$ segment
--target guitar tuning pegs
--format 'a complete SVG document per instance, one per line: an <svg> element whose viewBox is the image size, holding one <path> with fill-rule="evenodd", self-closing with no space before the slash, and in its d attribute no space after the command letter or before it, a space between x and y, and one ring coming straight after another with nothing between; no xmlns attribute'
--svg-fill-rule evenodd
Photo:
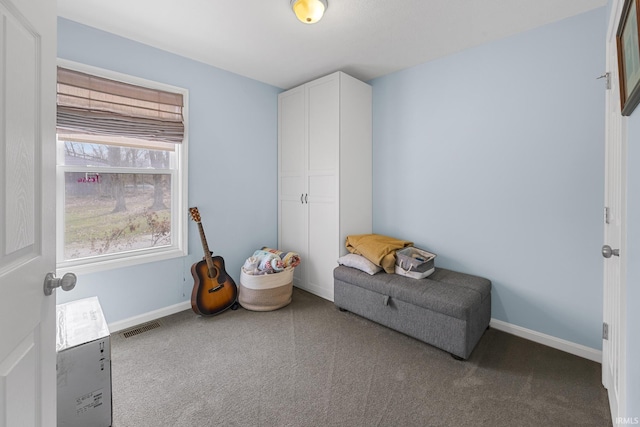
<svg viewBox="0 0 640 427"><path fill-rule="evenodd" d="M197 207L191 207L193 208L189 208L189 211L193 220L196 222L200 222L200 215Z"/></svg>

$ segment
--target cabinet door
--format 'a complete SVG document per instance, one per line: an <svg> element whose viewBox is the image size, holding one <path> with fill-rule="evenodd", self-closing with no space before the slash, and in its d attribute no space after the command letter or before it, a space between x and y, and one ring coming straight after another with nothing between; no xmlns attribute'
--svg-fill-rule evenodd
<svg viewBox="0 0 640 427"><path fill-rule="evenodd" d="M304 196L307 192L305 179L306 123L305 93L302 87L279 94L278 156L279 186L278 190L279 198L278 210L279 214L278 234L279 238L278 248L285 251L293 251L300 254L302 262L294 271L294 280L296 284L302 283L308 258L307 245L307 212Z"/></svg>
<svg viewBox="0 0 640 427"><path fill-rule="evenodd" d="M306 85L308 112L307 178L308 198L308 258L306 280L306 286L309 291L330 300L333 300L333 273L339 253L338 202L338 180L340 131L339 114L339 76L334 74Z"/></svg>

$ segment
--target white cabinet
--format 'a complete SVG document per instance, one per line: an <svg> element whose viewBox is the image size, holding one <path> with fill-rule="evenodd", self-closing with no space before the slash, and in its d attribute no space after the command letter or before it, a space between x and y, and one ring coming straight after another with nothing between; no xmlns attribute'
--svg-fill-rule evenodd
<svg viewBox="0 0 640 427"><path fill-rule="evenodd" d="M333 270L337 265L337 258L346 253L345 240L347 235L371 233L372 227L372 103L370 86L340 71L279 94L278 102L279 115L278 134L278 245L281 250L299 252L303 261L295 270L294 285L329 300L333 300Z"/></svg>

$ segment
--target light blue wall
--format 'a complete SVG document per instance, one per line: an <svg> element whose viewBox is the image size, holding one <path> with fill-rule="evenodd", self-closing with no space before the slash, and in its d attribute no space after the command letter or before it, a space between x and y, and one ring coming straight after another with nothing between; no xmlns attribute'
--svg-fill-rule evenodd
<svg viewBox="0 0 640 427"><path fill-rule="evenodd" d="M225 258L227 271L237 283L241 265L254 250L264 245L273 246L277 244L277 94L280 89L67 20L58 18L58 57L189 89L189 206L198 206L211 250ZM202 248L195 223L189 222L189 257L81 276L76 287L72 292L58 292L58 303L90 296L98 296L109 323L125 319L189 300L193 282L189 267L202 258Z"/></svg>
<svg viewBox="0 0 640 427"><path fill-rule="evenodd" d="M602 80L595 80L604 70L606 7L370 81L373 87L373 231L409 240L437 254L436 265L487 277L493 281L493 318L596 349L601 349L602 295L602 215L604 179L604 88Z"/></svg>

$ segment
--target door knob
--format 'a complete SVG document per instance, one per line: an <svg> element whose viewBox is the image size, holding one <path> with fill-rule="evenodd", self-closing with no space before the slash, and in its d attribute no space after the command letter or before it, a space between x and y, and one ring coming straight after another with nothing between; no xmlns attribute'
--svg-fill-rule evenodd
<svg viewBox="0 0 640 427"><path fill-rule="evenodd" d="M73 273L67 273L61 278L55 278L55 273L48 273L45 277L43 288L44 288L44 294L48 296L52 294L53 289L60 287L65 291L71 290L75 287L77 279L76 275Z"/></svg>
<svg viewBox="0 0 640 427"><path fill-rule="evenodd" d="M619 256L619 249L613 249L608 245L604 245L602 248L602 253L603 257L608 258L609 258L613 255L614 256Z"/></svg>

